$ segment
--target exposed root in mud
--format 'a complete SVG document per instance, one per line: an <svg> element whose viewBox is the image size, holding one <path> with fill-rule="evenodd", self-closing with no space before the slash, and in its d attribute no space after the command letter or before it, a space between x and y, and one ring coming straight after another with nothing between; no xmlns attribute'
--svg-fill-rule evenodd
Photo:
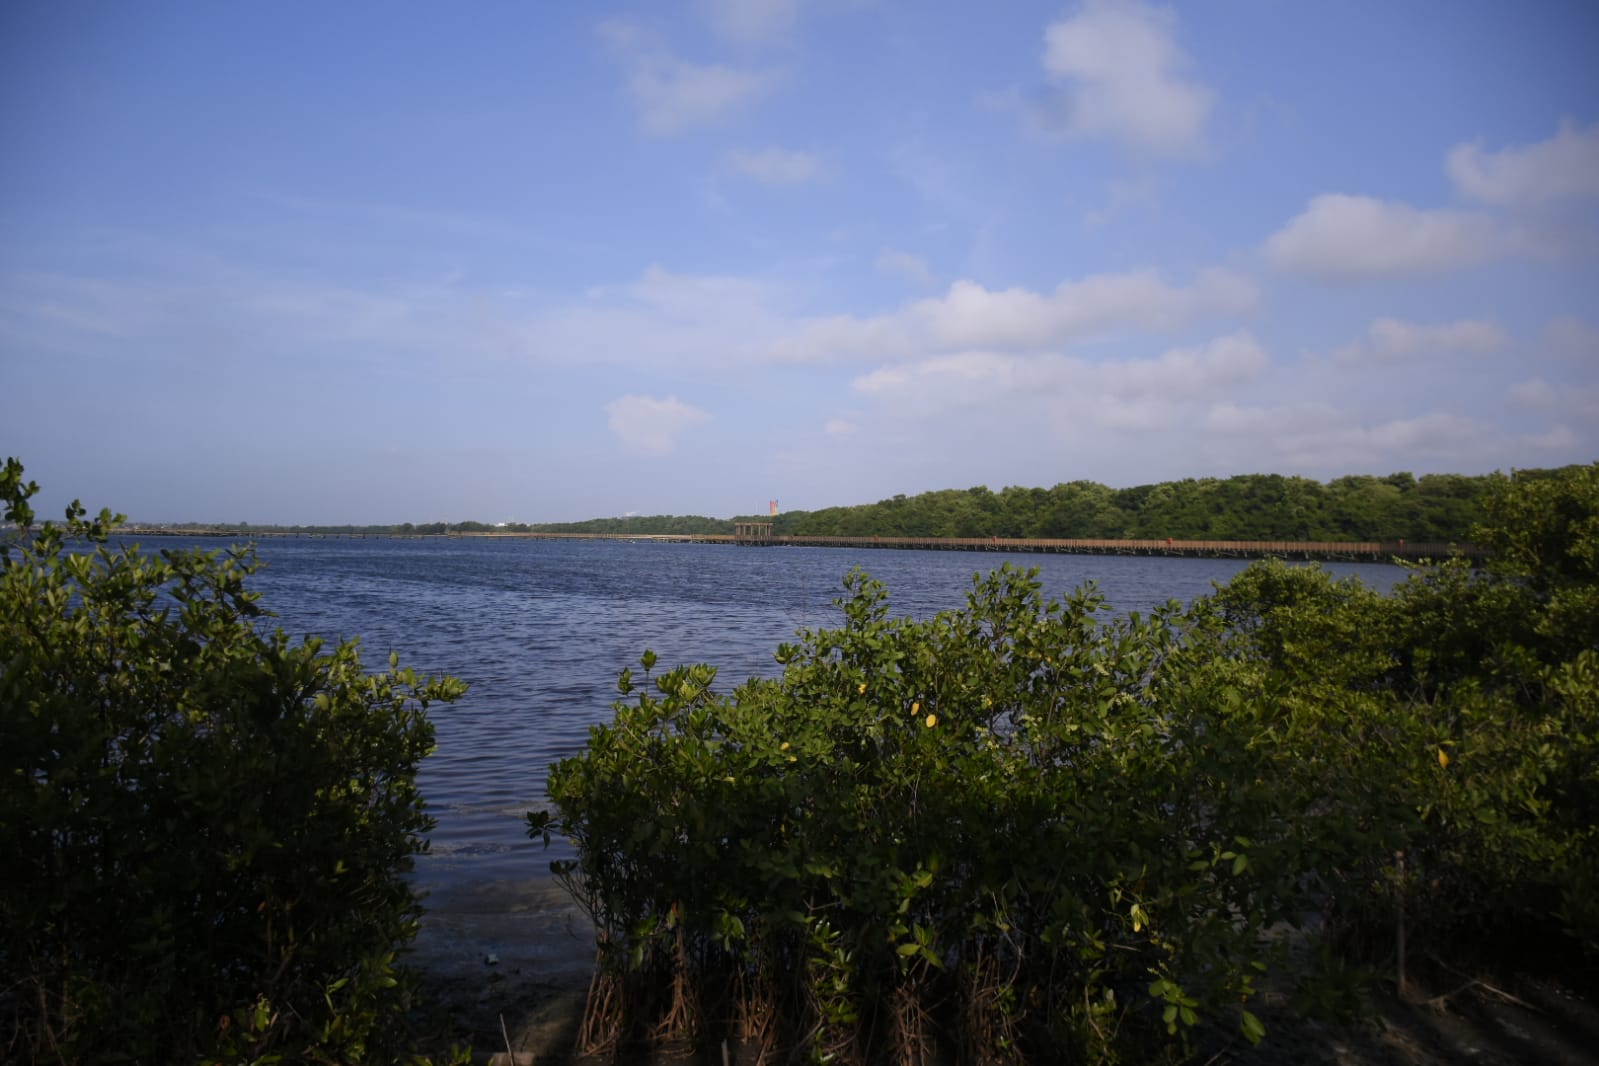
<svg viewBox="0 0 1599 1066"><path fill-rule="evenodd" d="M587 1055L611 1054L619 1044L626 1018L623 1000L624 990L620 976L607 970L603 964L603 960L597 959L583 1013L577 1045L580 1053Z"/></svg>
<svg viewBox="0 0 1599 1066"><path fill-rule="evenodd" d="M915 984L906 983L899 986L894 992L892 1006L894 1033L894 1059L903 1066L929 1066L932 1061L932 1044L928 1033L930 1020Z"/></svg>
<svg viewBox="0 0 1599 1066"><path fill-rule="evenodd" d="M699 1034L701 1013L697 1002L697 982L691 968L686 939L680 927L673 958L669 1008L650 1033L652 1042L662 1043L674 1041L693 1042Z"/></svg>

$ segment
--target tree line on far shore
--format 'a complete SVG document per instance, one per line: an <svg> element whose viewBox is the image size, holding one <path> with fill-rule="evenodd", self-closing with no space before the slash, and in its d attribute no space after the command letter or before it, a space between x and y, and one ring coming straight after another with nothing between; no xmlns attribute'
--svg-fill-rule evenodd
<svg viewBox="0 0 1599 1066"><path fill-rule="evenodd" d="M1163 538L1221 540L1295 540L1457 542L1467 540L1471 526L1482 519L1482 498L1499 475L1413 474L1402 472L1381 477L1362 475L1340 477L1325 484L1311 479L1270 474L1178 480L1118 489L1084 479L1044 488L1010 486L996 492L984 486L901 495L870 504L719 519L693 515L663 515L599 518L581 522L492 527L470 522L450 525L449 530L630 534L732 534L737 522L771 521L775 535L841 536L1061 538ZM420 533L445 532L443 524L395 528ZM1535 477L1557 471L1520 471L1520 477Z"/></svg>
<svg viewBox="0 0 1599 1066"><path fill-rule="evenodd" d="M1502 475L1414 474L1402 471L1384 476L1350 475L1322 483L1309 478L1264 474L1177 480L1117 489L1081 479L1047 488L1008 486L997 492L983 486L895 496L875 503L722 519L698 515L625 516L564 523L488 523L472 521L362 525L268 525L241 523L174 523L164 528L218 528L279 532L441 535L453 533L526 533L672 535L732 534L739 522L772 522L775 536L833 536L1251 540L1464 542L1482 517L1484 496ZM1560 474L1560 470L1520 470L1517 477L1534 479Z"/></svg>
<svg viewBox="0 0 1599 1066"><path fill-rule="evenodd" d="M1482 501L1495 476L1395 474L1384 476L1345 476L1324 484L1307 478L1257 474L1172 481L1120 489L1082 480L1044 488L1007 487L996 493L983 486L894 497L874 504L777 515L774 534L829 536L1065 538L1167 538L1207 540L1463 541L1482 516Z"/></svg>

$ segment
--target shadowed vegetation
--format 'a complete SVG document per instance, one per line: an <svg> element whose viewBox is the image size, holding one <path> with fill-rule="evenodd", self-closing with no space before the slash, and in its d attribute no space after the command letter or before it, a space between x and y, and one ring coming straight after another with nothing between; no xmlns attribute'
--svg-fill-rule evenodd
<svg viewBox="0 0 1599 1066"><path fill-rule="evenodd" d="M333 647L262 630L262 610L244 584L257 565L251 551L163 551L158 557L106 545L106 530L119 520L106 511L91 521L75 502L62 522L35 528L21 464L10 459L0 475L0 496L15 533L0 548L0 797L0 1060L46 1062L387 1062L411 1055L412 982L396 958L415 932L420 908L403 876L430 825L414 775L434 742L427 707L460 697L466 686L452 678L419 678L391 656L386 669L368 673L353 641Z"/></svg>

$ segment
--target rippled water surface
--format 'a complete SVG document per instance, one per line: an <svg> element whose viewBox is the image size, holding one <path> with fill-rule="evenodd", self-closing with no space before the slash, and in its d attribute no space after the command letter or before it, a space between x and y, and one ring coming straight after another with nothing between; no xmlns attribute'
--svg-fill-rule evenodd
<svg viewBox="0 0 1599 1066"><path fill-rule="evenodd" d="M460 703L434 709L439 750L425 762L420 779L437 821L430 854L419 858L417 876L424 888L449 889L471 882L539 876L550 857L523 837L521 813L543 805L547 765L581 749L590 725L609 719L617 671L635 664L645 647L658 652L661 668L685 661L718 665L720 688L729 689L750 676L777 674L771 651L800 627L835 625L842 575L858 565L886 583L894 612L921 616L963 604L973 573L1010 561L1039 568L1046 595L1059 596L1092 579L1117 611L1146 610L1170 598L1189 601L1240 570L1244 563L1218 560L805 548L766 548L622 541L444 540L267 538L257 548L266 568L253 579L265 605L289 633L362 637L365 660L375 668L395 649L405 666L461 677L472 687ZM1400 575L1393 566L1339 565L1384 590Z"/></svg>

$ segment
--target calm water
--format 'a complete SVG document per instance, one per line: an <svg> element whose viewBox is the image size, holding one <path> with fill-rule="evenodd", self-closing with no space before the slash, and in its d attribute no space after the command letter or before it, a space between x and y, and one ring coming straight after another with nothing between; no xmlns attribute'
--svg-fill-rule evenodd
<svg viewBox="0 0 1599 1066"><path fill-rule="evenodd" d="M894 612L919 616L962 604L974 571L997 568L1004 559L1039 568L1046 595L1059 596L1093 579L1118 611L1146 610L1172 597L1188 601L1231 577L1245 564L1219 560L794 548L747 549L730 546L607 541L266 539L257 548L266 567L253 582L281 627L295 635L361 636L367 664L379 667L392 649L420 672L455 674L472 686L462 702L433 709L439 751L424 764L420 780L439 824L416 872L421 888L449 890L477 882L537 877L551 856L524 838L522 812L543 805L547 766L582 749L589 725L609 719L616 674L651 647L664 668L684 661L718 665L720 688L726 691L749 676L775 676L772 651L799 627L836 625L839 615L831 605L849 568L861 566L886 583ZM1386 565L1335 566L1385 590L1402 572Z"/></svg>

